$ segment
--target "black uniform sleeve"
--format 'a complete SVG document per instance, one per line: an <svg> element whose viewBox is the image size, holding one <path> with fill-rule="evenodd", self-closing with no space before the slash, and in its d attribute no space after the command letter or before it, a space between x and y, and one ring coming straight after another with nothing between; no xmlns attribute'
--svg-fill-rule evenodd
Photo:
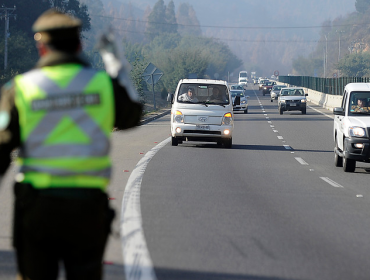
<svg viewBox="0 0 370 280"><path fill-rule="evenodd" d="M0 102L0 110L1 114L8 114L9 118L8 124L0 129L0 175L3 175L5 173L11 162L11 154L14 149L20 146L20 135L19 118L17 109L14 101L15 93L14 88L11 82L10 82L1 89Z"/></svg>
<svg viewBox="0 0 370 280"><path fill-rule="evenodd" d="M143 108L141 103L135 102L130 99L126 90L126 89L119 84L117 79L112 79L115 101L115 122L114 127L119 130L129 129L140 125L140 121L142 116Z"/></svg>

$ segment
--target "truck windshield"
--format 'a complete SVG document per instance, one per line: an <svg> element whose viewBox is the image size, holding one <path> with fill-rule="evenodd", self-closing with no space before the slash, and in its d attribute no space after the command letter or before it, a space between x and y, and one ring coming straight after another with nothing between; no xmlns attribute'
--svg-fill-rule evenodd
<svg viewBox="0 0 370 280"><path fill-rule="evenodd" d="M362 115L360 114L369 115L370 113L370 92L352 92L350 98L349 115Z"/></svg>
<svg viewBox="0 0 370 280"><path fill-rule="evenodd" d="M208 104L222 105L226 105L230 103L229 92L225 85L215 84L189 84L184 83L180 87L177 97L177 101L180 103Z"/></svg>

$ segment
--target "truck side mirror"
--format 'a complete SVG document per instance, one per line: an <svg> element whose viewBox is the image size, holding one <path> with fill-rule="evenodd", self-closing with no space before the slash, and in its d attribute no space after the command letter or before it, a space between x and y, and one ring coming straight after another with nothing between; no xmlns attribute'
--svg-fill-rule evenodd
<svg viewBox="0 0 370 280"><path fill-rule="evenodd" d="M340 107L335 107L333 110L333 114L335 115L339 115L344 116L345 114L344 109Z"/></svg>

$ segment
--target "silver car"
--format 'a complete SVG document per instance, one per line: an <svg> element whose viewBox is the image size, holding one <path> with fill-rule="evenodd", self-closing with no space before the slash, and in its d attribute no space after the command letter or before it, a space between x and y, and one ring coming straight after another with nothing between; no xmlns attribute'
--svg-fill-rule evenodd
<svg viewBox="0 0 370 280"><path fill-rule="evenodd" d="M290 88L285 88L281 89L280 95L278 98L278 107L280 115L282 115L284 111L300 111L303 113L301 114L306 114L306 103L307 101L305 97L309 95L305 93L303 88L292 87Z"/></svg>
<svg viewBox="0 0 370 280"><path fill-rule="evenodd" d="M270 93L271 101L272 102L274 101L272 100L277 100L279 95L282 88L286 88L286 86L282 85L274 85Z"/></svg>
<svg viewBox="0 0 370 280"><path fill-rule="evenodd" d="M245 96L244 94L244 90L231 90L230 93L232 98L233 104L233 111L244 111L245 114L249 113L248 112L248 96Z"/></svg>

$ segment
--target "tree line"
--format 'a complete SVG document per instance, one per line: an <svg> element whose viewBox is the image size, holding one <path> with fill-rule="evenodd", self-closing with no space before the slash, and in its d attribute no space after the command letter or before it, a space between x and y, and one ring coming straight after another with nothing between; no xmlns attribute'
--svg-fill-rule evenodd
<svg viewBox="0 0 370 280"><path fill-rule="evenodd" d="M33 68L38 58L31 26L40 14L51 7L55 7L62 11L75 15L83 21L82 33L85 56L90 62L93 67L100 69L104 68L100 57L95 47L99 34L105 31L108 26L113 26L117 34L117 40L122 40L126 56L132 66L132 78L138 90L142 92L147 87L142 78L142 73L149 61L163 71L164 75L156 86L156 90L165 92L174 91L179 80L193 75L199 78L206 78L227 79L228 73L241 66L242 62L229 48L226 44L215 39L203 37L196 14L192 6L186 3L180 4L177 10L172 0L166 5L163 0L158 0L153 7L147 7L142 18L135 17L134 6L110 1L105 7L101 0L71 0L67 1L55 0L4 0L4 7L12 7L16 5L17 20L10 19L10 25L8 43L8 66L6 70L1 70L0 82L4 83L15 75ZM4 44L0 44L0 65L4 64ZM4 41L4 34L0 34L0 40ZM0 24L6 24L3 19ZM124 8L116 5L125 5Z"/></svg>
<svg viewBox="0 0 370 280"><path fill-rule="evenodd" d="M329 20L324 22L321 29L321 36L315 50L306 57L301 56L293 60L293 73L297 75L307 76L330 77L342 76L353 77L370 77L370 34L368 30L368 25L370 18L370 0L356 0L355 5L356 11L344 17L337 18L332 21Z"/></svg>

